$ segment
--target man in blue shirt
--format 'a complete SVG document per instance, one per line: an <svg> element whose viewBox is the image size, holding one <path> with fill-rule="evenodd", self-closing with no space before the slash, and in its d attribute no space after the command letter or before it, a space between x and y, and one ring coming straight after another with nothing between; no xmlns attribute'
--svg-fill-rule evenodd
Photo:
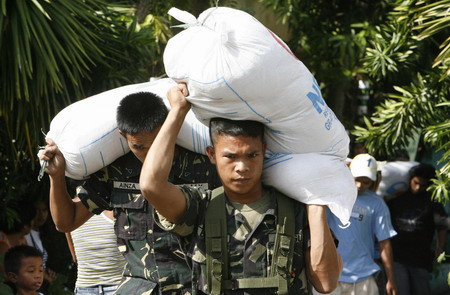
<svg viewBox="0 0 450 295"><path fill-rule="evenodd" d="M383 199L377 195L371 190L376 183L377 177L377 162L370 154L360 154L355 157L349 165L358 190L358 196L353 207L349 227L344 227L335 216L328 211L329 224L339 241L338 251L343 260L344 267L339 280L339 286L332 294L353 294L378 295L379 293L374 277L381 269L374 261L374 251L375 241L379 243L381 259L386 272L387 279L386 286L386 295L396 294L396 288L394 279L392 250L390 240L396 233L392 225L389 210Z"/></svg>

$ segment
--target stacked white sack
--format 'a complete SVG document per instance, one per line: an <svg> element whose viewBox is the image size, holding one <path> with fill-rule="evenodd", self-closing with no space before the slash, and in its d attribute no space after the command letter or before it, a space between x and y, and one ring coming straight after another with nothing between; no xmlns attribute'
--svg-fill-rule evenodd
<svg viewBox="0 0 450 295"><path fill-rule="evenodd" d="M391 199L408 190L409 186L409 170L420 163L413 161L394 161L392 162L388 162L383 165L381 171L381 176L382 176L380 184L378 188L377 193L387 199Z"/></svg>
<svg viewBox="0 0 450 295"><path fill-rule="evenodd" d="M200 121L207 122L211 117L222 116L237 120L247 119L260 121L267 126L266 139L271 152L295 153L324 152L344 157L348 154L348 138L345 129L323 99L318 85L313 76L300 60L296 58L282 40L247 13L229 8L220 7L206 10L199 17L196 24L192 24L185 30L179 33L169 40L164 53L164 63L167 75L175 80L188 82L189 100L193 105L194 113ZM177 18L180 10L172 8L168 13Z"/></svg>
<svg viewBox="0 0 450 295"><path fill-rule="evenodd" d="M75 179L83 179L109 164L129 151L126 141L118 132L116 121L116 110L119 103L124 97L130 94L143 91L155 93L163 98L165 103L169 106L166 96L168 89L176 84L172 79L162 79L152 82L129 85L117 88L83 99L68 106L58 113L53 119L46 137L52 139L58 146L66 159L66 176ZM177 143L191 150L204 153L209 141L206 127L199 123L191 111L182 129Z"/></svg>
<svg viewBox="0 0 450 295"><path fill-rule="evenodd" d="M323 99L317 82L304 64L295 57L284 42L254 18L245 12L229 8L221 7L207 9L197 19L189 13L173 8L168 13L186 24L186 29L170 39L164 52L164 61L166 72L174 80L187 82L190 95L188 99L193 105L193 112L201 122L207 123L210 118L218 116L236 120L245 119L255 120L263 123L267 126L265 136L270 152L285 155L283 160L276 154L273 165L267 165L264 171L264 181L293 198L308 204L327 204L335 215L344 223L348 222L356 196L356 189L351 176L344 163L348 152L349 139L344 128Z"/></svg>

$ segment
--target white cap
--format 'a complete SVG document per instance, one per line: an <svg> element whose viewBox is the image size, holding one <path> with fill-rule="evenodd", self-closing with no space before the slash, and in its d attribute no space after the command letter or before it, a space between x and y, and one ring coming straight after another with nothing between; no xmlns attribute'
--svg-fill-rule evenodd
<svg viewBox="0 0 450 295"><path fill-rule="evenodd" d="M376 181L377 177L377 163L374 157L368 154L358 154L358 155L354 157L350 165L350 169L353 176L354 177L367 177L373 181Z"/></svg>

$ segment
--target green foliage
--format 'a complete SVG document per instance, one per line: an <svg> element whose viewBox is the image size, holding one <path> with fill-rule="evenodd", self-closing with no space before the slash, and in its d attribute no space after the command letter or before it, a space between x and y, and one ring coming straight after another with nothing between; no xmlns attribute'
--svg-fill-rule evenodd
<svg viewBox="0 0 450 295"><path fill-rule="evenodd" d="M399 85L409 84L409 86L391 86L397 92L384 95L385 101L379 105L370 119L366 118L364 127L356 126L353 133L357 136L359 141L365 141L370 152L387 154L396 149L406 147L413 136L417 133L421 135L426 143L433 147L437 151L444 151L439 163L442 167L437 171L438 177L430 188L433 192L434 198L443 202L449 200L450 178L450 119L448 115L450 111L449 105L450 89L449 81L450 49L449 45L450 19L448 14L449 0L443 0L429 4L425 1L395 1L393 10L389 13L386 23L377 27L377 35L370 41L371 47L367 49L367 54L364 60L364 66L375 83L383 84L392 83ZM411 72L417 72L415 76L411 76Z"/></svg>
<svg viewBox="0 0 450 295"><path fill-rule="evenodd" d="M171 31L169 30L167 20L159 16L149 14L142 23L138 24L136 18L132 15L133 9L118 9L118 7L110 7L101 17L110 24L98 32L103 36L99 45L105 53L105 57L98 61L95 67L91 67L91 72L90 79L84 81L83 88L87 95L95 94L110 89L124 85L143 82L148 80L152 76L158 76L163 73L162 56L162 48L171 36Z"/></svg>
<svg viewBox="0 0 450 295"><path fill-rule="evenodd" d="M375 33L370 41L371 47L367 48L366 54L362 60L365 62L366 68L369 75L376 78L383 77L403 71L408 71L411 67L411 63L409 59L417 47L417 45L410 41L407 37L411 30L408 24L389 23L385 25L375 27Z"/></svg>
<svg viewBox="0 0 450 295"><path fill-rule="evenodd" d="M51 120L57 112L69 104L81 98L123 85L147 81L152 76L163 75L162 52L165 43L171 35L167 19L156 14L144 16L144 21L138 24L134 15L136 9L124 1L86 0L82 1L62 0L58 1L38 0L0 0L0 98L0 171L0 204L1 222L14 220L14 215L8 206L26 193L35 193L35 197L48 194L48 188L39 190L43 186L35 180L38 172L36 154L39 146L44 144L44 132L48 130ZM166 1L162 6L168 5Z"/></svg>
<svg viewBox="0 0 450 295"><path fill-rule="evenodd" d="M421 31L415 38L418 40L423 40L432 36L442 34L442 32L446 32L450 26L450 15L449 10L450 4L450 0L435 1L437 2L428 3L428 1L418 1L416 5L418 7L412 11L418 15L415 21L417 24L414 29ZM435 59L433 63L433 67L437 67L441 66L442 75L440 81L450 76L450 38L447 33L447 38L441 43L440 47L441 51Z"/></svg>
<svg viewBox="0 0 450 295"><path fill-rule="evenodd" d="M449 256L444 252L443 252L436 258L438 259L436 259L438 263L441 263L445 261L446 260L446 256Z"/></svg>
<svg viewBox="0 0 450 295"><path fill-rule="evenodd" d="M95 59L101 59L104 54L100 50L96 44L100 38L95 33L95 28L101 25L96 12L101 8L101 1L97 0L85 1L75 1L65 0L52 2L40 0L31 1L21 0L3 0L0 13L0 57L2 61L0 69L0 94L2 98L0 102L0 135L2 139L0 146L0 150L5 157L17 164L19 159L19 153L24 151L33 157L37 146L32 145L38 141L41 127L46 126L51 116L63 105L67 104L71 95L80 96L82 92L80 88L80 81L87 76Z"/></svg>
<svg viewBox="0 0 450 295"><path fill-rule="evenodd" d="M416 80L409 86L401 87L393 86L398 94L389 94L387 99L382 103L376 107L376 111L370 119L365 119L366 128L356 126L354 133L360 141L363 141L368 149L372 151L377 151L378 155L386 156L393 154L396 149L400 148L404 148L408 145L409 139L418 133L439 121L446 116L447 109L443 108L436 109L435 105L446 100L446 96L434 87L434 83L429 82L418 73Z"/></svg>
<svg viewBox="0 0 450 295"><path fill-rule="evenodd" d="M449 75L450 66L450 38L445 33L450 25L450 17L448 14L448 9L450 1L447 0L435 2L427 5L425 1L397 1L394 3L393 10L388 14L388 18L386 23L376 27L376 33L371 41L371 48L368 48L364 59L366 68L371 76L378 80L382 77L387 78L390 74L395 76L395 72L404 73L412 69L412 64L425 63L429 63L429 59L434 59L433 67L441 67L442 74L441 81ZM436 42L440 42L439 39L445 39L440 46L441 50L438 55L438 48L433 48ZM434 36L438 39L430 38Z"/></svg>

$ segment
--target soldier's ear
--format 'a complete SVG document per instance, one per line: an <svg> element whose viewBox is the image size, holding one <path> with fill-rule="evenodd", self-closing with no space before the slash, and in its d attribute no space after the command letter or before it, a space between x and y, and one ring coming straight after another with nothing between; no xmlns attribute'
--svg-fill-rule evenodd
<svg viewBox="0 0 450 295"><path fill-rule="evenodd" d="M207 146L206 148L206 152L209 158L211 163L215 165L216 164L215 151L214 147L212 146Z"/></svg>

